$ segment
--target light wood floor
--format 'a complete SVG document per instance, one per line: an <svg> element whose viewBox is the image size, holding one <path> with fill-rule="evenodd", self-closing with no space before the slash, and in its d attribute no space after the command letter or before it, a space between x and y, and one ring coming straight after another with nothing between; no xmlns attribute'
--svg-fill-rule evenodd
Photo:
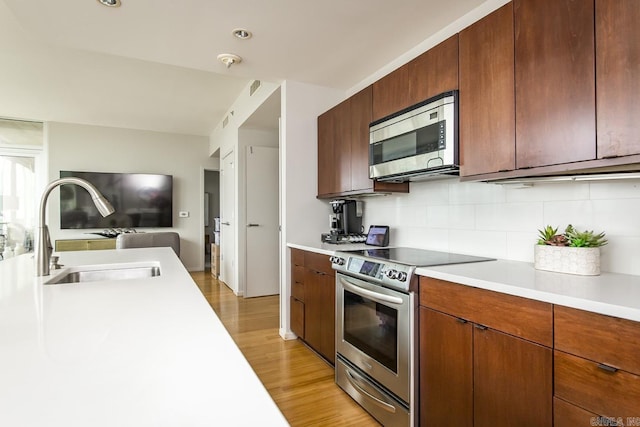
<svg viewBox="0 0 640 427"><path fill-rule="evenodd" d="M334 383L334 369L298 340L285 341L278 335L279 321L279 296L252 298L238 298L223 284L214 279L209 272L193 272L192 277L233 338L288 421L293 426L380 426L377 422L371 417Z"/></svg>

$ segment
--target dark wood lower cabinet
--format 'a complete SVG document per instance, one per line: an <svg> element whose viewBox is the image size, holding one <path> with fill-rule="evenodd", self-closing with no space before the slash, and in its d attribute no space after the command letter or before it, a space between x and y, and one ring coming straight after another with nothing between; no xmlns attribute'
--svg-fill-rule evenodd
<svg viewBox="0 0 640 427"><path fill-rule="evenodd" d="M566 402L562 399L554 398L554 427L576 427L585 426L583 427L597 425L598 417L596 414L585 410L579 407ZM607 424L605 425L612 426L616 424Z"/></svg>
<svg viewBox="0 0 640 427"><path fill-rule="evenodd" d="M474 427L547 426L552 426L552 402L553 390L552 385L553 357L551 349L490 329L475 325L473 337L474 345Z"/></svg>
<svg viewBox="0 0 640 427"><path fill-rule="evenodd" d="M291 330L300 338L304 339L304 303L300 301L292 296L290 299L290 308Z"/></svg>
<svg viewBox="0 0 640 427"><path fill-rule="evenodd" d="M332 363L335 363L335 279L333 275L309 269L307 269L305 279L305 303L304 340L316 351Z"/></svg>
<svg viewBox="0 0 640 427"><path fill-rule="evenodd" d="M551 348L552 324L549 315L552 306L537 307L538 316L528 316L527 302L537 302L429 278L420 278L419 340L420 426L467 426L472 427L553 426L553 353ZM539 338L541 344L513 335ZM488 322L489 327L478 322Z"/></svg>
<svg viewBox="0 0 640 427"><path fill-rule="evenodd" d="M555 355L555 395L560 398L603 415L615 417L637 417L640 421L640 376L606 365L556 350Z"/></svg>
<svg viewBox="0 0 640 427"><path fill-rule="evenodd" d="M420 306L420 418L422 426L440 426L473 427L473 329L472 323Z"/></svg>
<svg viewBox="0 0 640 427"><path fill-rule="evenodd" d="M290 326L292 331L312 348L333 364L335 363L335 274L327 255L296 249L291 249L291 286L290 309Z"/></svg>
<svg viewBox="0 0 640 427"><path fill-rule="evenodd" d="M420 414L421 426L440 426L444 425L481 427L518 426L552 426L552 378L553 354L549 348L478 325L459 318L421 307L420 312Z"/></svg>

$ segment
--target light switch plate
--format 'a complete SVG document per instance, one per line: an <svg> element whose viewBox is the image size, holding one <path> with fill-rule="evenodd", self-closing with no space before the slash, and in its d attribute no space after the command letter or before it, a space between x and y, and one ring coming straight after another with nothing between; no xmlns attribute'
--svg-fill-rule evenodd
<svg viewBox="0 0 640 427"><path fill-rule="evenodd" d="M189 212L187 211L180 211L179 213L179 217L181 218L185 218L189 217Z"/></svg>

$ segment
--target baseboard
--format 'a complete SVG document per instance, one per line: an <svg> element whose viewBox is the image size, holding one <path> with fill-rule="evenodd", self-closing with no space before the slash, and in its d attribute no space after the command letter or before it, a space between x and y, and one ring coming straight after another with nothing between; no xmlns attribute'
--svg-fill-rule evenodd
<svg viewBox="0 0 640 427"><path fill-rule="evenodd" d="M285 340L294 340L298 338L298 336L290 330L284 329L285 328L280 328L279 331L279 335Z"/></svg>

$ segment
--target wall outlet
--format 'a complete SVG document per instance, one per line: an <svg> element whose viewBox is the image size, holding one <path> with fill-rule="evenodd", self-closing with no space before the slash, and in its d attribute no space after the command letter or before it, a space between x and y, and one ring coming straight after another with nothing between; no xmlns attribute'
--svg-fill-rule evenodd
<svg viewBox="0 0 640 427"><path fill-rule="evenodd" d="M181 218L185 218L189 217L189 212L187 211L180 211L179 213L179 217Z"/></svg>

